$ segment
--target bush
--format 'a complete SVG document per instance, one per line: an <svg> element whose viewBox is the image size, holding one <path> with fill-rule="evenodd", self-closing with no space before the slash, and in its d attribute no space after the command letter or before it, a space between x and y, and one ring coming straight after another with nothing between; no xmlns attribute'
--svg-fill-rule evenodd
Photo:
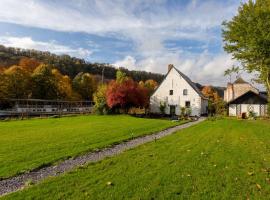
<svg viewBox="0 0 270 200"><path fill-rule="evenodd" d="M255 112L253 111L249 111L249 116L248 114L249 118L256 119L257 116Z"/></svg>
<svg viewBox="0 0 270 200"><path fill-rule="evenodd" d="M180 115L180 119L188 119L191 115L191 111L192 113L191 108L184 107L180 107L180 111L181 111Z"/></svg>
<svg viewBox="0 0 270 200"><path fill-rule="evenodd" d="M186 108L186 117L190 117L191 115L191 108Z"/></svg>
<svg viewBox="0 0 270 200"><path fill-rule="evenodd" d="M184 119L186 112L186 107L180 107L180 112L181 110L180 117L182 119Z"/></svg>
<svg viewBox="0 0 270 200"><path fill-rule="evenodd" d="M159 106L160 111L162 114L163 116L165 114L166 104L165 102L160 102L160 108Z"/></svg>
<svg viewBox="0 0 270 200"><path fill-rule="evenodd" d="M109 107L107 105L106 101L106 97L107 85L100 85L95 93L94 93L93 97L95 104L94 109L95 113L103 115L104 114L108 114Z"/></svg>

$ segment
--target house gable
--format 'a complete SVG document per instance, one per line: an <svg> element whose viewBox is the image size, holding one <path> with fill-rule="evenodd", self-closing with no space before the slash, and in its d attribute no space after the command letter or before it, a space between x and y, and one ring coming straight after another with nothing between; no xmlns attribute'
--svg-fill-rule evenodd
<svg viewBox="0 0 270 200"><path fill-rule="evenodd" d="M205 99L207 99L193 82L184 74L174 67L171 67L170 69L165 76L165 78L163 80L153 93L152 95L153 97L156 93L164 83L170 74L170 73L174 73L174 75L176 71L179 76L179 78L184 80L192 89L193 90L202 98ZM177 77L176 80L174 81L177 81Z"/></svg>

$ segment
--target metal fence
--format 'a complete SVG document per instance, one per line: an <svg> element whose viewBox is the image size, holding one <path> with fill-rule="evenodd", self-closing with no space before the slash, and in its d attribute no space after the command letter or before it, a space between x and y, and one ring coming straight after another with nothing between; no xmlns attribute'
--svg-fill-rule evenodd
<svg viewBox="0 0 270 200"><path fill-rule="evenodd" d="M13 116L31 116L50 115L54 115L77 114L81 114L90 113L92 112L94 103L91 101L71 101L53 100L31 99L0 99L0 117Z"/></svg>

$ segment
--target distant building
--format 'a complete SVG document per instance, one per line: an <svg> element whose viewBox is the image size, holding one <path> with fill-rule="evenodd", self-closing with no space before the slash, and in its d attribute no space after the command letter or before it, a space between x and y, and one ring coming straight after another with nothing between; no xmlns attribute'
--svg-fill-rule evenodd
<svg viewBox="0 0 270 200"><path fill-rule="evenodd" d="M172 115L181 115L181 107L190 108L192 116L200 116L204 114L207 114L208 100L201 92L193 82L185 75L177 69L172 65L168 65L168 71L164 79L159 86L154 92L150 98L150 111L153 113L161 113L160 109L160 105L163 104L165 105L165 113Z"/></svg>
<svg viewBox="0 0 270 200"><path fill-rule="evenodd" d="M253 91L254 93L259 94L259 90L255 88L249 83L245 81L240 77L233 83L228 83L227 86L226 90L224 92L224 101L226 102L230 102L230 101L235 99L249 91Z"/></svg>
<svg viewBox="0 0 270 200"><path fill-rule="evenodd" d="M240 116L244 115L248 116L249 113L252 112L256 114L256 116L263 116L267 114L267 97L265 93L261 93L259 90L254 87L249 83L245 81L241 78L239 78L233 83L228 83L226 90L224 92L224 101L228 103L228 110L229 116Z"/></svg>

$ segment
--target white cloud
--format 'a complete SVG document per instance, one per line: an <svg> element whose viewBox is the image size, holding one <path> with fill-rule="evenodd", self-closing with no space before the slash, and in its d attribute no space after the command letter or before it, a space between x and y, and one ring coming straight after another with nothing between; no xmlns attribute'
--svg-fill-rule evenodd
<svg viewBox="0 0 270 200"><path fill-rule="evenodd" d="M156 73L161 73L166 74L168 67L167 69L168 64L172 64L181 71L191 78L195 82L202 83L200 84L207 85L211 84L218 86L226 86L227 82L229 81L228 77L224 77L224 71L234 65L237 61L232 60L231 56L224 53L219 54L214 56L206 52L200 54L195 57L188 55L179 56L179 54L169 53L159 57L147 57L140 60L136 60L133 56L128 56L123 59L116 62L115 65L125 67L132 70L144 70ZM245 72L241 72L241 76L249 82L254 78L254 74L249 74ZM261 85L255 84L255 86L261 89L263 88Z"/></svg>
<svg viewBox="0 0 270 200"><path fill-rule="evenodd" d="M68 46L63 45L59 44L55 41L44 42L42 41L36 41L34 40L30 37L19 37L5 36L1 36L0 39L0 44L11 47L16 47L28 49L34 49L42 51L48 51L57 54L68 54L72 56L80 57L81 58L85 58L92 54L91 50L80 48L75 49Z"/></svg>
<svg viewBox="0 0 270 200"><path fill-rule="evenodd" d="M224 2L218 1L203 1L199 3L196 1L192 1L185 7L178 6L168 9L165 1L132 1L132 3L125 1L89 1L85 0L75 1L75 0L63 3L59 1L17 0L0 0L0 21L13 23L42 28L45 28L62 31L78 31L99 34L106 34L111 32L115 32L126 37L141 37L145 34L157 35L162 38L170 36L176 38L206 38L210 36L204 33L208 29L220 25L223 19L230 18L234 13L239 3L224 4Z"/></svg>
<svg viewBox="0 0 270 200"><path fill-rule="evenodd" d="M131 70L136 70L136 59L134 57L130 56L126 56L123 60L118 61L113 64L114 66L119 67L123 67L127 68Z"/></svg>
<svg viewBox="0 0 270 200"><path fill-rule="evenodd" d="M227 83L223 73L225 69L231 66L233 62L230 57L222 52L218 52L214 55L204 52L200 54L187 52L177 48L173 49L166 48L164 44L166 40L183 40L187 39L195 41L200 41L206 44L210 42L220 42L220 37L213 29L220 28L221 22L226 19L230 19L236 12L239 2L237 1L201 1L193 0L184 6L178 4L169 8L166 7L166 2L162 0L136 1L106 1L71 0L64 3L59 1L23 0L0 0L0 21L60 31L77 32L84 32L92 34L116 37L121 40L126 39L132 40L135 45L133 55L124 55L123 59L116 61L114 64L118 66L122 66L132 69L162 73L166 72L168 63L172 63L194 80L206 84L215 84L219 85ZM4 41L8 46L17 46L25 48L32 48L60 53L78 54L83 57L92 53L84 49L73 49L69 47L60 45L53 41L47 42L34 41L30 38L13 38L5 39L0 41ZM205 48L207 51L207 44Z"/></svg>

